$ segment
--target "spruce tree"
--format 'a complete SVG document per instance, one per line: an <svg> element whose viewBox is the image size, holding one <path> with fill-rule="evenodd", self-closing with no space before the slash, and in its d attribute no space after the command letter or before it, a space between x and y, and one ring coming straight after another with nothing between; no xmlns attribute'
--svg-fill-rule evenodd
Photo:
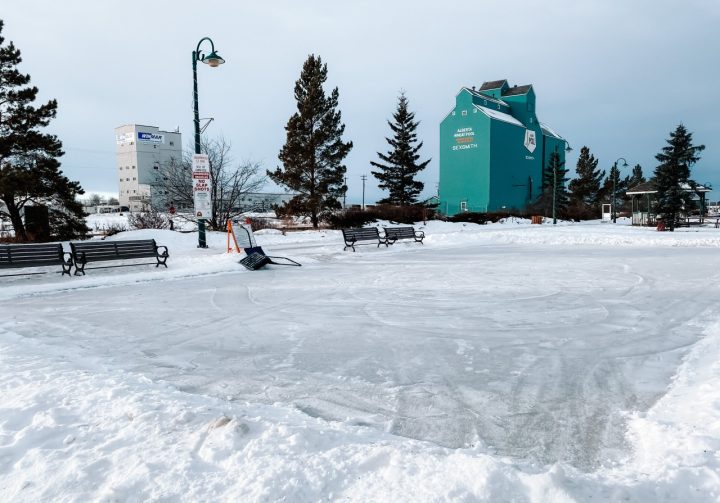
<svg viewBox="0 0 720 503"><path fill-rule="evenodd" d="M353 146L352 142L342 142L345 127L341 120L341 112L337 110L339 94L335 87L328 97L322 87L327 78L327 67L318 56L310 55L304 64L300 77L296 82L294 92L298 111L291 116L286 126L286 142L280 151L279 158L284 165L266 173L273 181L297 193L281 210L286 213L310 217L314 229L332 210L341 208L340 199L345 192L344 177L347 168L342 162Z"/></svg>
<svg viewBox="0 0 720 503"><path fill-rule="evenodd" d="M605 172L597 168L598 162L587 146L582 146L576 167L577 178L571 180L568 187L571 193L570 197L573 203L581 207L586 210L595 210L599 201L602 181L605 176Z"/></svg>
<svg viewBox="0 0 720 503"><path fill-rule="evenodd" d="M418 142L416 132L419 122L414 120L415 114L408 110L408 99L402 91L398 99L397 109L393 115L394 122L386 121L393 133L393 138L386 138L387 143L393 148L386 154L378 153L378 156L383 163L371 162L371 165L380 169L371 173L379 180L378 188L388 191L388 196L377 202L383 204L390 204L403 206L415 204L424 187L422 182L415 180L415 176L427 166L431 159L418 163L420 157L418 153L424 142Z"/></svg>
<svg viewBox="0 0 720 503"><path fill-rule="evenodd" d="M569 203L569 195L567 191L566 183L568 180L566 177L568 170L564 168L565 162L561 160L560 155L556 149L550 156L548 165L545 171L543 183L544 187L543 197L546 202L546 206L552 215L554 225L558 216L565 214Z"/></svg>
<svg viewBox="0 0 720 503"><path fill-rule="evenodd" d="M38 106L34 106L38 91L36 87L29 86L30 76L19 72L17 67L22 61L20 52L11 41L7 45L2 35L3 23L0 19L0 198L5 206L0 215L10 219L17 241L27 241L29 237L21 216L22 209L28 205L44 205L48 207L51 234L58 239L71 239L85 236L88 230L85 224L83 208L76 196L84 193L79 183L71 181L61 173L59 158L64 154L61 142L56 136L42 133L41 128L46 127L56 115L57 101L52 100Z"/></svg>
<svg viewBox="0 0 720 503"><path fill-rule="evenodd" d="M642 168L640 164L636 164L633 168L632 174L628 180L628 189L632 188L642 183L646 182L646 179L643 174Z"/></svg>
<svg viewBox="0 0 720 503"><path fill-rule="evenodd" d="M692 145L692 135L681 122L670 136L665 147L655 157L660 163L656 168L654 172L655 183L657 191L657 211L662 217L667 229L673 230L680 220L682 211L690 208L692 204L692 194L689 188L694 188L696 184L690 177L690 167L700 159L699 152L705 149L705 145Z"/></svg>

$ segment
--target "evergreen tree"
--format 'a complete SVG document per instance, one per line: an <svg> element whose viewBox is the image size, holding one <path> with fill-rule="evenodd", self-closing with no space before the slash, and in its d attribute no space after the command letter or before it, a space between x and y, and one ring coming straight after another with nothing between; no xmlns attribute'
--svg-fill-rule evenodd
<svg viewBox="0 0 720 503"><path fill-rule="evenodd" d="M543 186L544 186L543 197L546 207L553 216L554 225L558 216L565 214L569 203L569 196L566 185L567 180L566 175L568 170L564 168L565 162L561 160L560 155L556 150L550 156L548 165L544 173Z"/></svg>
<svg viewBox="0 0 720 503"><path fill-rule="evenodd" d="M662 152L655 156L660 163L656 168L654 172L655 183L657 191L657 213L661 214L667 228L673 230L679 221L682 211L692 206L692 192L686 189L695 187L695 182L690 179L690 167L700 159L699 152L705 149L704 145L693 146L692 141L692 133L688 132L684 125L680 123L667 141L667 146L663 147Z"/></svg>
<svg viewBox="0 0 720 503"><path fill-rule="evenodd" d="M78 182L72 182L62 174L58 158L64 154L60 140L56 136L41 133L40 129L47 126L56 115L57 103L55 99L37 107L33 105L38 92L38 88L29 86L30 76L22 74L16 69L22 60L19 51L12 42L5 44L2 35L3 23L0 19L0 199L6 206L0 213L0 217L9 218L13 226L16 240L27 241L29 237L20 214L26 205L40 204L48 206L51 232L56 239L72 239L86 235L88 230L85 224L82 203L75 197L84 193Z"/></svg>
<svg viewBox="0 0 720 503"><path fill-rule="evenodd" d="M640 164L636 164L633 168L632 174L628 180L628 188L631 188L647 181L643 174L642 168Z"/></svg>
<svg viewBox="0 0 720 503"><path fill-rule="evenodd" d="M380 170L371 172L379 181L378 187L389 192L388 196L377 202L384 204L390 204L402 206L416 204L418 196L425 186L422 182L415 180L415 176L428 165L430 159L417 163L420 157L418 153L424 142L417 143L417 136L416 132L419 122L414 121L414 113L408 110L408 98L401 91L396 111L393 115L394 122L386 121L393 133L393 138L386 138L387 143L393 148L386 154L378 153L377 155L384 163L372 162L370 164Z"/></svg>
<svg viewBox="0 0 720 503"><path fill-rule="evenodd" d="M337 110L339 93L336 87L329 96L325 95L323 85L327 78L327 65L322 63L321 58L310 55L304 64L300 77L296 82L294 92L298 111L291 116L285 128L287 133L286 142L278 155L283 166L267 172L272 180L297 193L281 210L286 213L309 216L314 228L332 210L341 208L340 199L345 192L344 177L347 168L342 162L353 146L352 142L342 142L345 127L341 120L341 112Z"/></svg>
<svg viewBox="0 0 720 503"><path fill-rule="evenodd" d="M600 199L601 184L606 172L597 169L598 161L591 153L587 146L582 146L576 167L577 177L570 182L569 189L571 193L570 197L573 203L589 210L595 209Z"/></svg>

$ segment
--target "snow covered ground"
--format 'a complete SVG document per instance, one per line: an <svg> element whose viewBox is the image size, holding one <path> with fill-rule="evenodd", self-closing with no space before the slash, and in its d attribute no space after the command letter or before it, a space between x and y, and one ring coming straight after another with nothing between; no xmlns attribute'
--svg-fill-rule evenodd
<svg viewBox="0 0 720 503"><path fill-rule="evenodd" d="M209 234L209 250L196 249L197 235L165 231L131 231L107 239L153 237L171 250L168 270L145 266L88 270L87 276L68 278L53 274L0 279L0 500L14 501L720 501L720 230L704 228L665 233L622 225L595 223L533 226L514 220L489 226L428 222L425 244L399 243L389 248L359 247L357 253L344 252L339 231L256 234L268 254L288 256L304 264L301 268L271 266L252 273L238 264L238 254L226 254L224 234Z"/></svg>

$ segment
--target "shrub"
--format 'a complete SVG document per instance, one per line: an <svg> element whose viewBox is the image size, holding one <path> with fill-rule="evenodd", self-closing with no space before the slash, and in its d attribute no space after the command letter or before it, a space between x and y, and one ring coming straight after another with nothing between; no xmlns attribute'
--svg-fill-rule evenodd
<svg viewBox="0 0 720 503"><path fill-rule="evenodd" d="M361 227L377 220L386 220L395 223L412 224L437 217L435 209L421 205L407 206L381 205L367 206L364 211L359 208L352 208L338 211L330 215L327 219L330 228L336 229Z"/></svg>
<svg viewBox="0 0 720 503"><path fill-rule="evenodd" d="M502 218L508 217L508 213L497 214L499 213L475 212L462 212L447 218L447 221L454 222L466 222L484 225L489 222L491 223L496 222Z"/></svg>
<svg viewBox="0 0 720 503"><path fill-rule="evenodd" d="M416 222L423 221L434 218L436 214L436 209L421 205L404 206L384 205L378 205L373 208L382 220L386 220L398 223L412 224Z"/></svg>
<svg viewBox="0 0 720 503"><path fill-rule="evenodd" d="M563 214L563 218L575 221L592 220L600 218L600 214L599 210L589 207L585 205L570 205Z"/></svg>
<svg viewBox="0 0 720 503"><path fill-rule="evenodd" d="M135 229L166 229L170 226L168 218L164 215L154 210L150 210L142 213L138 213L130 214L128 218L128 222L131 227Z"/></svg>
<svg viewBox="0 0 720 503"><path fill-rule="evenodd" d="M120 223L110 223L101 225L95 223L95 229L96 233L101 234L105 237L115 235L128 230L127 225Z"/></svg>
<svg viewBox="0 0 720 503"><path fill-rule="evenodd" d="M249 220L249 223L253 231L257 231L265 229L273 229L277 227L272 220L268 218L258 217L250 217L246 219L246 224Z"/></svg>
<svg viewBox="0 0 720 503"><path fill-rule="evenodd" d="M327 221L330 228L335 229L352 228L361 227L380 218L376 210L370 209L363 211L359 209L347 209L345 210L338 211L328 216Z"/></svg>

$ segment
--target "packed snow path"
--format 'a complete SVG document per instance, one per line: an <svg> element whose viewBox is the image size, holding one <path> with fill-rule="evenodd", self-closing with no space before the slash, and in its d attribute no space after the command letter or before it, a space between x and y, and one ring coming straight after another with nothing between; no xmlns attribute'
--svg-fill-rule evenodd
<svg viewBox="0 0 720 503"><path fill-rule="evenodd" d="M258 272L233 272L109 287L81 289L3 301L0 325L68 356L112 370L126 370L170 383L184 391L241 401L291 404L308 415L377 428L450 447L480 445L497 454L542 464L561 461L589 471L624 454L625 411L645 411L664 393L686 347L697 341L710 318L717 318L717 288L720 259L716 249L691 248L678 257L678 249L521 246L461 243L457 246L398 245L388 250L365 247L357 253L306 254L304 268L271 268Z"/></svg>

